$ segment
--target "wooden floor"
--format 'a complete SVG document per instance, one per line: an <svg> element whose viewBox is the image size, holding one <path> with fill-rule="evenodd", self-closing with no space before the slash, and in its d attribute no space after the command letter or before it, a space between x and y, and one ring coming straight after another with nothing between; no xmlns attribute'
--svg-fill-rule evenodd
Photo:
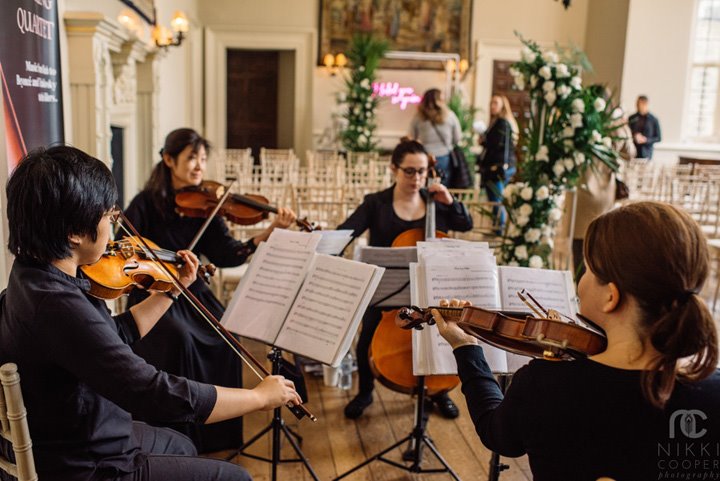
<svg viewBox="0 0 720 481"><path fill-rule="evenodd" d="M319 420L314 423L306 418L299 421L285 408L283 417L288 427L303 437L302 450L321 481L329 481L342 474L409 434L413 426L414 399L407 395L396 393L376 384L374 402L358 420L345 419L343 409L357 389L349 392L324 386L322 377L305 376L310 399L306 406ZM444 458L462 480L487 480L490 453L479 441L466 409L463 394L456 388L450 395L461 409L461 416L454 420L445 419L436 414L430 416L428 426L429 435ZM380 461L376 461L345 478L349 481L370 480L374 481L435 480L453 479L446 473L413 474ZM523 481L532 479L526 457L514 459L502 458L511 467L500 475L501 481ZM232 461L243 465L257 481L272 480L270 464L243 456L236 456ZM246 442L270 423L272 412L251 414L245 417L244 434ZM313 480L301 463L283 463L278 468L277 479L288 481ZM271 435L264 436L247 451L266 458L271 454ZM439 464L428 449L423 449L423 468L438 468ZM295 458L291 445L283 439L282 448L283 458ZM264 347L245 341L252 351L262 358ZM401 462L401 449L389 453L388 458ZM246 385L253 385L252 374L245 372ZM226 457L230 452L212 453L212 457Z"/></svg>

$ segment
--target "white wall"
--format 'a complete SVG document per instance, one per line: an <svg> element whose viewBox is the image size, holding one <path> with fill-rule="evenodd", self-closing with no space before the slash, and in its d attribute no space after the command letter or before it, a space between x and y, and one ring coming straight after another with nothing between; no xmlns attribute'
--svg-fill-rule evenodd
<svg viewBox="0 0 720 481"><path fill-rule="evenodd" d="M683 141L682 128L684 105L687 90L690 59L689 55L695 6L695 0L630 0L621 97L623 107L630 112L635 112L635 98L642 93L648 96L651 112L658 117L661 126L663 142L655 148L661 158L665 147L679 144Z"/></svg>
<svg viewBox="0 0 720 481"><path fill-rule="evenodd" d="M585 39L585 52L593 67L593 71L585 74L584 78L587 83L599 83L607 85L614 93L619 94L622 84L628 14L630 0L591 0L587 15L587 25Z"/></svg>

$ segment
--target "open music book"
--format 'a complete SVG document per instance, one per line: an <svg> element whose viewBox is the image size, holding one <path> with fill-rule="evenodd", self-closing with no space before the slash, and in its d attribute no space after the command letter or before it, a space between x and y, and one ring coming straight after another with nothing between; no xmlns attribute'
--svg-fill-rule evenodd
<svg viewBox="0 0 720 481"><path fill-rule="evenodd" d="M383 247L361 246L356 251L356 259L361 262L386 268L383 277L370 303L373 307L396 307L409 305L410 301L409 274L409 263L417 261L417 251L415 247L401 247L397 248Z"/></svg>
<svg viewBox="0 0 720 481"><path fill-rule="evenodd" d="M529 311L515 293L526 288L545 308L554 309L571 317L579 311L571 272L504 266L497 266L491 251L471 244L454 251L441 243L418 243L418 263L410 265L411 295L413 304L423 307L438 305L440 299L462 299L471 301L473 305L493 310ZM436 326L426 326L423 331L413 331L413 367L415 375L456 374L457 368L451 347L440 335ZM529 358L501 350L484 343L483 348L486 359L494 373L512 373L528 362Z"/></svg>
<svg viewBox="0 0 720 481"><path fill-rule="evenodd" d="M242 278L224 315L221 322L230 331L333 366L338 365L349 348L363 314L382 276L383 268L341 258L315 253L322 235L275 230L267 242L261 244L253 257L246 274Z"/></svg>

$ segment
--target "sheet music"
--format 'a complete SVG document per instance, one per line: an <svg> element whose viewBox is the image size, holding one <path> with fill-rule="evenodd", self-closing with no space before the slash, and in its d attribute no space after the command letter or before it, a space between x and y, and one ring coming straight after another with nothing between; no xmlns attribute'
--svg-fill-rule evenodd
<svg viewBox="0 0 720 481"><path fill-rule="evenodd" d="M281 348L330 365L339 363L350 344L370 297L382 274L382 268L326 255L317 255L293 306L274 344Z"/></svg>
<svg viewBox="0 0 720 481"><path fill-rule="evenodd" d="M366 263L381 266L386 268L382 279L370 302L370 306L389 307L406 306L410 304L409 276L407 268L410 263L417 261L417 251L415 247L388 248L380 247L362 247L359 251L359 261ZM399 292L397 292L402 286L407 286ZM395 292L397 293L386 299L390 295Z"/></svg>
<svg viewBox="0 0 720 481"><path fill-rule="evenodd" d="M578 306L572 276L569 271L559 271L521 267L499 266L499 272L501 301L503 309L514 311L528 311L528 307L517 297L517 292L526 289L545 309L555 309L561 313L573 317L578 311Z"/></svg>
<svg viewBox="0 0 720 481"><path fill-rule="evenodd" d="M496 266L482 260L474 258L466 260L467 264L451 264L426 266L421 272L424 274L428 305L437 306L441 299L461 299L470 301L473 305L482 306L488 309L500 309L500 300L497 288L498 280L498 274Z"/></svg>
<svg viewBox="0 0 720 481"><path fill-rule="evenodd" d="M353 230L324 230L322 231L316 231L322 236L318 245L317 244L316 252L320 254L339 255L352 240Z"/></svg>
<svg viewBox="0 0 720 481"><path fill-rule="evenodd" d="M293 233L280 229L275 229L266 243L261 244L251 260L248 270L241 280L229 305L220 322L229 330L239 335L256 339L271 344L275 339L302 283L314 255L314 251L320 238L319 234ZM303 235L285 235L286 233Z"/></svg>

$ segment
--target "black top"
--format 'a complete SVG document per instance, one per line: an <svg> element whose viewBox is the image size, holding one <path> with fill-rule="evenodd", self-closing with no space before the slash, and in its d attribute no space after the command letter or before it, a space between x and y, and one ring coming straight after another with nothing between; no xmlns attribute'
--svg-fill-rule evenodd
<svg viewBox="0 0 720 481"><path fill-rule="evenodd" d="M640 133L644 135L647 139L645 144L635 144L637 151L637 157L651 159L653 154L654 143L661 141L661 131L657 118L650 113L643 115L636 113L629 117L628 123L633 134Z"/></svg>
<svg viewBox="0 0 720 481"><path fill-rule="evenodd" d="M98 470L133 472L145 459L132 435L131 413L160 421L182 421L205 422L216 401L216 388L159 371L133 353L127 343L132 342L140 335L130 312L112 318L104 301L89 296L90 281L68 275L51 265L30 264L16 259L12 268L6 293L2 303L0 322L0 363L15 362L18 366L39 478L45 480L87 480Z"/></svg>
<svg viewBox="0 0 720 481"><path fill-rule="evenodd" d="M425 224L425 217L412 221L406 221L397 216L393 207L393 186L387 189L376 193L366 195L363 202L337 229L353 229L353 237L359 237L365 230L370 229L369 245L376 247L390 247L393 241L400 233L413 228L423 228ZM463 204L455 200L452 205L445 205L435 201L436 213L436 229L446 233L450 230L464 232L473 228L473 221ZM419 192L423 198L427 200L427 191L423 189Z"/></svg>
<svg viewBox="0 0 720 481"><path fill-rule="evenodd" d="M534 360L516 372L504 399L479 346L463 346L454 351L470 415L483 444L502 455L516 457L527 453L535 481L594 481L603 475L618 481L645 481L661 479L718 479L720 472L720 372L701 382L687 385L678 384L664 411L654 408L643 397L640 386L641 371L617 369L589 360L559 362ZM714 477L679 477L678 473L712 473ZM682 465L689 460L708 464Z"/></svg>
<svg viewBox="0 0 720 481"><path fill-rule="evenodd" d="M511 125L505 118L497 118L492 124L485 134L485 139L483 143L484 149L480 165L481 172L485 169L489 169L491 166L508 164L507 168L516 166L516 158L513 143L513 133Z"/></svg>
<svg viewBox="0 0 720 481"><path fill-rule="evenodd" d="M148 362L161 370L211 384L229 387L242 387L242 361L196 311L185 298L181 296L163 316L154 328L142 339L133 345L133 350ZM147 191L142 191L132 201L125 213L141 235L153 241L162 248L175 251L187 248L205 220L201 218L182 217L175 212L172 205L166 206L163 217ZM232 238L223 218L215 217L193 250L198 256L203 255L219 267L237 266L245 262L255 250L255 245L252 241L242 242ZM189 436L200 452L239 447L242 442L242 418L237 418L209 425L165 423L171 427ZM189 287L197 298L219 321L225 309L203 280L199 279ZM134 305L148 296L143 290L136 289L129 295L128 306Z"/></svg>

